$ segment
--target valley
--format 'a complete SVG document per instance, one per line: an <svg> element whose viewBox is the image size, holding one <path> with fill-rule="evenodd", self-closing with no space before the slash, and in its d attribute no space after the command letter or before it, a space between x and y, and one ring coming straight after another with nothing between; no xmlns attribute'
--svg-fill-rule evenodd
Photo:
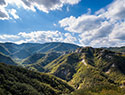
<svg viewBox="0 0 125 95"><path fill-rule="evenodd" d="M33 43L18 44L10 43L0 43L0 83L1 83L0 88L0 95L17 95L16 93L21 93L19 94L18 95L25 95L23 94L32 95L58 95L62 94L77 95L109 95L112 93L117 93L111 95L124 95L125 93L124 88L125 90L125 84L124 86L125 80L125 49L124 47L102 48L82 47L77 45L66 43L56 42L52 42L50 43L41 44ZM103 93L108 93L106 94Z"/></svg>

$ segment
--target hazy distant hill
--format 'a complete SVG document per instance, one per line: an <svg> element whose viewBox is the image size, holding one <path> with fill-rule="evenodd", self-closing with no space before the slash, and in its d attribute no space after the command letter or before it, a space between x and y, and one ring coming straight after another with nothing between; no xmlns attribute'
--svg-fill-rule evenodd
<svg viewBox="0 0 125 95"><path fill-rule="evenodd" d="M54 77L54 76L42 73L32 72L34 71L29 71L26 69L25 69L18 67L14 66L10 66L6 64L0 63L0 95L59 95L63 93L69 93L75 90L74 89L74 88L70 86L65 82L58 78Z"/></svg>
<svg viewBox="0 0 125 95"><path fill-rule="evenodd" d="M125 54L125 46L121 46L123 47L113 47L105 48L105 49L116 52L120 52Z"/></svg>
<svg viewBox="0 0 125 95"><path fill-rule="evenodd" d="M40 53L36 53L32 55L23 60L22 64L27 65L28 64L32 64L36 62L40 59L44 57L46 54Z"/></svg>
<svg viewBox="0 0 125 95"><path fill-rule="evenodd" d="M10 53L7 48L1 45L0 46L0 52L6 55L9 55Z"/></svg>
<svg viewBox="0 0 125 95"><path fill-rule="evenodd" d="M58 95L62 93L68 93L72 91L73 91L73 89L70 85L74 86L76 89L80 89L74 92L69 94L70 95L111 95L112 92L113 94L112 95L124 95L125 93L125 60L124 47L122 47L116 48L118 47L110 48L99 48L85 47L81 47L72 44L55 42L55 43L36 44L28 43L23 44L19 45L11 43L1 43L0 46L0 62L13 65L17 65L12 59L16 60L19 64L28 69L28 70L18 67L5 65L6 64L0 64L0 72L5 74L0 75L0 80L3 79L2 82L3 80L2 86L0 86L0 94L5 92L7 93L2 95L8 95L8 93L13 93L13 91L15 91L14 93L20 93L19 95L25 94L32 95ZM66 80L69 84L68 86L66 83L56 77ZM39 73L38 72L43 72L48 74ZM55 76L55 77L50 75L56 75ZM37 72L37 73L35 72L32 71L38 71ZM23 89L21 88L25 88L25 90Z"/></svg>
<svg viewBox="0 0 125 95"><path fill-rule="evenodd" d="M17 65L11 58L1 53L0 54L0 63L4 63L12 65Z"/></svg>
<svg viewBox="0 0 125 95"><path fill-rule="evenodd" d="M14 59L24 59L36 53L42 53L53 52L51 51L56 52L60 52L62 53L71 52L78 48L79 46L72 44L66 43L56 42L53 42L49 43L42 44L32 43L26 43L18 45L13 43L0 43L0 52L5 53L3 54L8 55Z"/></svg>
<svg viewBox="0 0 125 95"><path fill-rule="evenodd" d="M25 67L31 70L40 71L41 72L45 72L46 70L45 71L44 67L51 62L56 59L63 54L61 53L54 52L51 52L44 54L44 56L42 56L42 57L38 59L34 59L35 58L37 57L33 57L34 55L25 60L22 64L26 65L25 66ZM33 62L33 60L31 62L31 59L33 59L36 61ZM32 62L32 63L33 64L28 64L30 63ZM30 61L30 62L29 63L29 61ZM26 64L24 64L24 63L25 63Z"/></svg>

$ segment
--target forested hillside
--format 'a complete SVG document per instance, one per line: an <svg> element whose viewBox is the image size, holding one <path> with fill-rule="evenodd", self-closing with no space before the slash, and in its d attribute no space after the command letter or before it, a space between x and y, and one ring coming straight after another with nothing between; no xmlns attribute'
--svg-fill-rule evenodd
<svg viewBox="0 0 125 95"><path fill-rule="evenodd" d="M97 85L104 85L108 84L115 85L119 86L122 85L125 80L125 57L114 52L109 51L104 49L95 49L90 47L85 47L87 48L76 49L78 50L74 53L71 53L64 56L62 56L55 60L50 63L46 66L45 67L48 73L53 74L56 76L68 81L69 83L70 84L79 89L85 87L93 87Z"/></svg>
<svg viewBox="0 0 125 95"><path fill-rule="evenodd" d="M123 47L110 47L105 49L107 49L111 51L118 52L125 53L125 46L121 46Z"/></svg>
<svg viewBox="0 0 125 95"><path fill-rule="evenodd" d="M32 95L59 95L63 93L68 93L68 95L111 95L111 93L113 93L112 95L124 95L125 93L125 62L124 47L118 48L100 48L84 47L80 47L76 45L64 43L56 43L34 44L23 44L19 45L11 43L1 43L0 46L1 51L0 56L0 63L1 61L0 68L0 83L1 81L0 90L0 94L3 95L18 95L25 95L23 94ZM15 65L17 66L9 66L11 65ZM6 65L6 64L10 64L10 65ZM74 88L76 89L74 92ZM65 80L66 82L62 81ZM45 72L43 73L40 72Z"/></svg>
<svg viewBox="0 0 125 95"><path fill-rule="evenodd" d="M0 53L0 63L4 63L13 65L17 65L10 57L5 55L2 53Z"/></svg>
<svg viewBox="0 0 125 95"><path fill-rule="evenodd" d="M59 95L63 93L69 93L75 90L74 89L74 88L68 85L67 83L60 79L55 77L55 76L50 75L43 73L41 73L30 71L26 69L20 67L12 66L2 63L0 63L0 95Z"/></svg>

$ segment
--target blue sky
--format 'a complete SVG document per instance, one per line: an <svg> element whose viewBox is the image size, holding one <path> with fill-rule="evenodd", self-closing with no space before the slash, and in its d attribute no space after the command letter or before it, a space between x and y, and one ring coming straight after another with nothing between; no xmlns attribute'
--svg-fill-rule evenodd
<svg viewBox="0 0 125 95"><path fill-rule="evenodd" d="M21 43L35 43L56 42L63 42L72 43L84 46L92 46L97 47L108 46L124 46L125 44L125 1L123 0L33 0L0 0L0 42L12 42L20 44Z"/></svg>

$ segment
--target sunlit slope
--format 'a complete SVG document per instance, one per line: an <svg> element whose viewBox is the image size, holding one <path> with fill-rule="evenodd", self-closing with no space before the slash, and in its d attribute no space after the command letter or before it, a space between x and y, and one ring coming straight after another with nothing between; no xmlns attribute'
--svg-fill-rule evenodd
<svg viewBox="0 0 125 95"><path fill-rule="evenodd" d="M87 48L83 48L77 49L75 53L72 53L62 56L55 60L50 63L46 66L45 67L49 73L56 75L56 76L68 81L69 83L73 85L77 88L88 87L92 86L99 85L111 84L119 86L122 85L123 81L125 81L125 57L122 56L114 52L109 51L104 49L96 49L89 47L85 47Z"/></svg>
<svg viewBox="0 0 125 95"><path fill-rule="evenodd" d="M0 95L59 95L63 93L69 93L73 91L74 90L73 87L70 86L65 82L58 78L54 77L54 76L42 73L35 72L31 71L26 70L28 69L19 68L21 67L11 66L6 64L0 63Z"/></svg>

